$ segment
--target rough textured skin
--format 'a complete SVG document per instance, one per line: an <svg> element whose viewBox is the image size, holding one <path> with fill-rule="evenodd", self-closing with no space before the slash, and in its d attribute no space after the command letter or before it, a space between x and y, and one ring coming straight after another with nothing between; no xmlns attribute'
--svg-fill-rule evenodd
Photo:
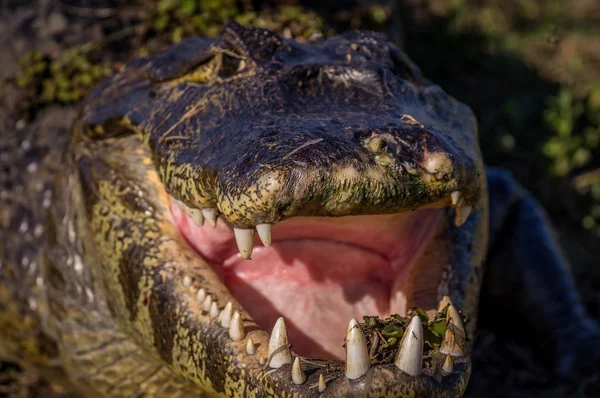
<svg viewBox="0 0 600 398"><path fill-rule="evenodd" d="M449 192L459 189L474 210L465 225L455 228L450 211L446 228L437 237L439 252L450 264L443 290L468 317L467 335L474 333L487 244L487 189L474 120L469 109L423 79L402 53L377 35L350 32L315 47L302 46L269 32L230 26L219 41L192 39L154 57L137 60L91 94L70 136L65 121L76 117L64 109L48 109L23 131L10 115L3 115L0 161L2 168L2 266L0 270L0 355L25 359L31 366L62 368L81 391L96 396L196 396L203 392L218 396L315 396L318 375L324 372L329 385L323 396L458 396L464 392L470 373L470 360L455 363L456 373L438 383L426 374L412 379L392 365L375 366L361 379L351 382L343 376L343 363L331 362L326 372L316 364L304 364L308 379L302 387L291 384L288 366L273 372L262 371L269 340L224 287L212 269L192 251L171 222L167 192L195 207L217 207L234 226L245 227L303 214L336 215L393 212L419 207L448 205ZM531 276L522 284L514 309L536 312L533 327L544 321L551 329L549 346L573 353L556 359L563 371L571 372L584 352L564 345L567 330L554 320L558 306L571 315L569 325L583 340L597 335L597 326L586 319L561 259L534 204L506 178L492 171L488 180L505 189L512 200L491 201L492 242L513 242L515 234L503 235L508 227L525 232L520 222L525 216L545 246L522 259L518 241L506 249L493 246L490 253L509 256L517 271L550 278L554 286L532 286ZM221 308L229 300L242 315L247 333L259 347L256 356L246 355L245 340L235 343L195 300L195 290L205 287ZM502 279L503 262L490 261L489 300L500 302L515 283L493 283ZM524 213L504 221L517 205ZM371 178L347 180L347 172ZM183 286L184 275L192 278L192 287ZM318 182L324 195L309 189ZM320 93L321 104L310 100ZM548 268L537 265L543 258Z"/></svg>

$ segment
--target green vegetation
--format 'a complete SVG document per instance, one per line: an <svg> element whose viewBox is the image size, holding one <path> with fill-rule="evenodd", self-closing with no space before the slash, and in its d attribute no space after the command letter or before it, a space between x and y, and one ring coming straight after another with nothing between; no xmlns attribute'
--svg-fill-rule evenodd
<svg viewBox="0 0 600 398"><path fill-rule="evenodd" d="M447 316L447 307L438 312L434 318L430 319L424 310L417 308L410 308L407 318L395 314L383 320L376 316L364 316L362 326L371 351L372 360L376 363L393 363L399 347L403 335L414 314L418 315L423 323L424 343L424 355L428 355L433 350L439 348L445 334L448 321Z"/></svg>
<svg viewBox="0 0 600 398"><path fill-rule="evenodd" d="M243 25L250 25L282 32L285 36L303 39L314 33L321 34L326 33L322 19L315 13L296 6L285 5L274 9L254 10L250 1L241 2L232 0L158 0L153 17L153 29L158 34L165 34L169 36L172 42L179 42L184 38L196 35L207 37L213 37L218 35L227 21L233 19Z"/></svg>
<svg viewBox="0 0 600 398"><path fill-rule="evenodd" d="M91 63L85 48L78 46L66 50L56 60L40 52L30 52L24 55L19 61L23 71L17 78L17 84L22 89L29 106L41 107L53 103L69 104L80 101L83 97L97 82L113 73L113 68L106 65Z"/></svg>

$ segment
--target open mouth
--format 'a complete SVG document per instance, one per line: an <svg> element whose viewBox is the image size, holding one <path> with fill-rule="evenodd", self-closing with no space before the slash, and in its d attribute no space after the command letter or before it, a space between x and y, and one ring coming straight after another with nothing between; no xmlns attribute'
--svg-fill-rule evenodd
<svg viewBox="0 0 600 398"><path fill-rule="evenodd" d="M201 256L211 265L225 285L263 329L268 330L281 316L285 317L290 338L297 354L311 358L342 359L345 354L342 337L350 319L371 316L386 318L393 314L406 316L408 308L416 305L435 311L443 286L446 263L428 264L427 269L417 269L418 260L443 225L444 209L424 209L399 214L334 217L297 217L285 220L249 237L236 236L231 226L224 219L204 221L200 211L191 209L180 202L173 201L171 208L175 222L181 232ZM418 274L424 272L439 278L420 278Z"/></svg>
<svg viewBox="0 0 600 398"><path fill-rule="evenodd" d="M345 372L348 379L358 378L366 372L377 353L377 343L370 335L370 352L362 330L354 336L352 330L358 327L357 319L385 319L395 315L406 317L417 306L435 323L443 312L446 329L443 340L423 368L424 344L422 319L413 314L412 321L405 325L404 335L414 337L401 340L400 349L405 354L396 356L394 365L411 376L426 375L440 383L442 374L452 375L454 356L458 357L458 364L464 376L468 377L468 350L465 344L465 333L459 314L444 294L450 269L447 262L435 260L444 258L444 248L436 248L436 239L445 233L451 211L448 207L425 208L396 214L335 217L294 217L275 224L259 224L255 230L234 228L213 209L194 209L170 197L170 207L174 224L199 255L211 266L222 282L263 330L273 329L269 346L268 364L274 369L291 362L288 341L293 342L293 350L299 357L326 360L346 359ZM243 327L234 325L228 310L216 311L204 290L200 289L196 296L213 318L226 318L231 338L243 337ZM470 207L464 205L459 193L452 193L449 205L454 208L454 225L459 226L469 217ZM297 358L292 368L292 381L300 385L307 379ZM247 347L248 355L255 350L250 341ZM324 387L323 380L319 379L319 392ZM281 349L289 353L282 356Z"/></svg>

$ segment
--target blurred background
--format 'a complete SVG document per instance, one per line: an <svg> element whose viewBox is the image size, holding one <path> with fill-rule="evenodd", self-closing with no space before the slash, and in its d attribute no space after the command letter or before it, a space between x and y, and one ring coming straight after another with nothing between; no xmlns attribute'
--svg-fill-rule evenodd
<svg viewBox="0 0 600 398"><path fill-rule="evenodd" d="M40 110L52 105L74 106L94 84L136 56L147 55L190 36L217 36L226 20L234 19L241 23L272 29L297 40L313 40L352 28L382 31L403 48L422 69L426 77L442 86L450 94L473 108L479 121L481 145L487 164L506 168L541 201L552 219L558 236L572 265L577 284L589 313L598 321L600 314L600 0L453 0L357 1L311 0L306 1L194 0L42 0L36 1L0 0L0 32L11 32L14 51L8 51L0 62L0 78L13 79L18 91L20 118L33 119ZM479 338L483 351L475 354L476 360L487 364L485 374L474 371L469 396L540 396L600 397L598 377L586 380L575 389L557 387L542 368L533 362L528 349L509 342L498 343L493 335L484 331ZM0 397L64 396L60 389L8 363L0 365Z"/></svg>

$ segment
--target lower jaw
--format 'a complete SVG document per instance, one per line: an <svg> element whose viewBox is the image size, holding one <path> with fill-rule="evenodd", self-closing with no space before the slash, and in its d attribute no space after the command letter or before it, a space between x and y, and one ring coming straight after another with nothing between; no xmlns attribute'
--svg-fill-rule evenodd
<svg viewBox="0 0 600 398"><path fill-rule="evenodd" d="M294 342L294 351L305 357L328 359L342 359L345 354L343 340L349 319L370 316L385 318L392 314L406 315L408 307L419 306L431 314L435 313L443 290L443 272L440 251L431 247L443 228L443 210L425 210L418 230L401 231L400 236L411 242L411 249L400 259L391 260L380 254L339 240L286 237L285 222L294 220L291 224L303 221L296 218L274 225L273 234L275 239L271 247L255 246L251 261L245 260L237 253L227 253L222 261L209 261L225 285L264 330L269 330L280 316L285 316L290 341ZM180 229L202 256L202 246L191 231L197 232L195 224L173 205L173 214ZM201 229L208 234L214 233L217 240L225 234L232 234L231 227L220 219L216 230L211 230L206 225ZM278 226L282 230L281 240L277 240Z"/></svg>

